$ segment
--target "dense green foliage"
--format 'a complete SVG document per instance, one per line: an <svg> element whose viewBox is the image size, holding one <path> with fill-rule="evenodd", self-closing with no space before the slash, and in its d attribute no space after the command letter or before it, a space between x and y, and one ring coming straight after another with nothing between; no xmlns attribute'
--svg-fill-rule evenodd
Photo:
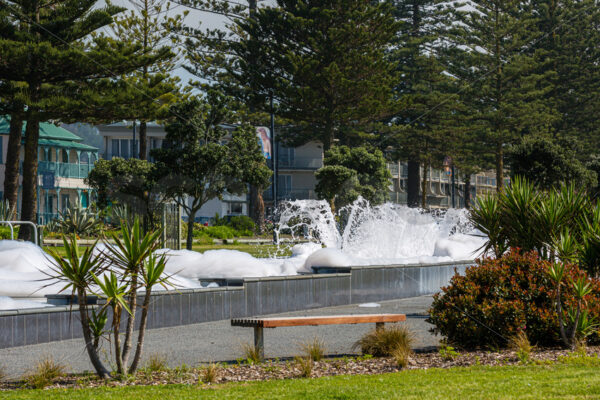
<svg viewBox="0 0 600 400"><path fill-rule="evenodd" d="M392 104L391 90L395 82L395 64L385 53L399 26L392 16L392 9L387 2L368 2L361 0L309 0L300 2L293 0L278 0L275 7L259 7L250 18L235 19L231 27L234 37L229 40L225 50L221 44L224 38L213 38L211 51L223 51L228 61L222 69L214 68L213 57L204 56L203 35L188 46L191 61L196 64L193 73L209 73L239 99L269 112L268 98L271 93L277 101L277 115L295 122L295 129L289 129L283 139L296 145L317 139L328 150L337 138L344 144L360 141L366 124L391 114Z"/></svg>
<svg viewBox="0 0 600 400"><path fill-rule="evenodd" d="M194 222L196 214L205 203L214 198L221 198L226 192L237 194L245 193L249 184L263 187L267 185L271 172L268 168L256 137L255 131L251 126L242 125L229 132L219 125L231 116L230 99L218 93L210 91L206 100L196 98L172 106L173 119L168 122L165 128L167 133L166 139L171 146L165 148L153 150L152 154L158 162L157 166L160 176L160 187L167 197L178 203L187 213L188 221ZM193 231L188 229L186 245L190 251L192 247Z"/></svg>
<svg viewBox="0 0 600 400"><path fill-rule="evenodd" d="M109 91L118 84L118 80L107 79L153 63L158 53L141 53L137 46L94 34L113 22L113 17L124 10L109 3L101 4L95 0L56 3L42 0L4 2L0 16L0 53L3 61L0 65L0 98L19 120L26 120L25 145L22 173L23 177L22 184L21 219L36 222L36 211L37 203L39 122L50 119L63 120L91 119L105 116L103 107L98 106L105 101L99 94L98 84ZM13 179L19 162L10 162L7 184L11 191L17 191ZM16 135L11 135L8 146L12 152L20 147L15 141L21 141L17 123ZM30 229L21 229L20 236L24 239L30 238ZM8 197L13 202L14 193L8 193Z"/></svg>
<svg viewBox="0 0 600 400"><path fill-rule="evenodd" d="M381 204L387 200L391 175L389 171L384 157L381 151L364 147L357 147L337 146L325 152L324 166L316 172L317 184L315 189L320 198L329 200L338 209L351 203L361 196L374 205Z"/></svg>
<svg viewBox="0 0 600 400"><path fill-rule="evenodd" d="M443 288L441 293L435 295L428 320L435 326L432 331L445 337L452 343L466 348L507 346L511 337L521 330L524 331L531 342L541 346L555 346L561 344L559 324L554 302L555 297L554 290L555 286L548 273L551 262L539 259L536 252L521 254L518 250L514 250L499 259L485 258L477 261L477 265L467 268L465 275L456 274L451 280L449 285ZM592 293L586 297L587 306L590 311L589 317L598 320L600 316L600 281L591 281ZM562 300L563 310L571 310L575 305L574 292L570 286L564 286ZM566 269L566 275L570 280L586 275L576 265L569 265ZM595 343L599 336L595 335L589 339Z"/></svg>
<svg viewBox="0 0 600 400"><path fill-rule="evenodd" d="M104 210L110 204L119 204L127 208L118 211L129 210L130 214L142 216L146 225L154 225L157 211L160 207L159 202L163 199L160 195L160 189L157 185L158 175L156 165L147 161L134 158L125 160L119 157L115 157L110 160L98 160L86 179L87 184L97 191L97 205Z"/></svg>
<svg viewBox="0 0 600 400"><path fill-rule="evenodd" d="M558 258L577 263L592 275L597 275L600 271L600 204L594 202L586 192L576 189L574 185L564 185L559 189L544 191L538 189L525 179L515 178L511 185L498 194L478 199L476 206L470 211L470 219L474 226L487 236L487 242L484 248L485 253L491 253L497 257L501 256L509 249L535 250L542 258L552 260Z"/></svg>
<svg viewBox="0 0 600 400"><path fill-rule="evenodd" d="M507 162L511 169L511 175L524 177L542 189L548 190L558 187L562 184L571 183L580 188L588 188L595 187L597 183L597 177L595 173L587 169L577 158L575 152L564 144L558 143L547 137L529 135L524 137L516 144L507 149Z"/></svg>

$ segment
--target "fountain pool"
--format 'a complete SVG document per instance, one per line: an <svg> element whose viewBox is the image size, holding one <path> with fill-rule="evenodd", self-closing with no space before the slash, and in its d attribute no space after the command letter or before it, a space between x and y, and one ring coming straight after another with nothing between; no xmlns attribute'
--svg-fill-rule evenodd
<svg viewBox="0 0 600 400"><path fill-rule="evenodd" d="M433 263L468 260L478 257L478 250L486 239L471 227L464 210L450 210L442 212L429 212L389 203L373 207L361 198L335 216L326 201L303 200L286 203L280 214L278 234L292 239L309 239L308 243L292 245L290 257L281 257L276 254L266 258L256 258L246 253L233 250L213 250L202 253L184 250L175 251L164 249L159 251L168 255L167 273L174 275L172 280L179 288L201 288L200 279L281 276L312 272L312 266L352 266ZM43 305L28 298L57 293L63 285L47 280L52 262L43 250L31 243L3 240L0 244L0 309L38 307Z"/></svg>

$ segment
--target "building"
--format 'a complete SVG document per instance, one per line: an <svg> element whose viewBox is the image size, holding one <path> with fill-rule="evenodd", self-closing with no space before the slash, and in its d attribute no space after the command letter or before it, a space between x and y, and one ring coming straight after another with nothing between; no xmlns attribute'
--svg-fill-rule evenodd
<svg viewBox="0 0 600 400"><path fill-rule="evenodd" d="M304 145L296 147L287 147L277 144L278 176L277 197L278 201L308 199L317 199L315 188L317 181L314 173L323 166L323 146L317 142L310 142ZM98 126L104 145L102 156L107 159L114 157L131 158L134 151L139 153L139 142L133 138L133 127L124 123ZM197 221L206 222L217 213L221 216L228 215L248 215L248 195L237 196L226 194L222 201L214 198L202 208L198 214ZM451 176L444 171L430 167L428 173L427 204L433 208L447 208L451 206ZM407 164L403 162L387 163L393 178L390 184L389 201L405 205L407 201L406 187L407 175ZM480 195L495 191L495 178L491 173L487 172L471 176L471 200ZM166 134L162 126L154 123L147 123L148 150L161 147ZM456 207L464 207L464 183L458 173L455 185ZM273 205L273 195L271 186L264 191L263 198L268 209ZM225 129L234 129L234 125L226 125ZM269 159L268 164L272 168L273 159ZM423 167L419 175L423 176ZM148 153L148 159L153 160Z"/></svg>
<svg viewBox="0 0 600 400"><path fill-rule="evenodd" d="M134 157L139 157L139 137L137 133L134 140L133 124L131 124L121 122L107 125L99 125L97 127L103 140L102 158L109 160L115 157L120 157L126 159ZM217 214L220 216L231 215L248 215L248 199L246 194L238 196L230 194L224 194L223 200L213 199L206 203L196 215L196 222L204 223L208 221ZM162 126L156 123L147 123L147 160L153 161L150 153L152 149L161 148L166 136L166 132ZM222 125L226 129L235 129L234 125Z"/></svg>
<svg viewBox="0 0 600 400"><path fill-rule="evenodd" d="M278 177L277 196L278 200L318 199L315 192L316 180L315 171L323 166L323 154L322 145L317 142L311 142L298 147L287 147L278 145L277 151L278 157ZM272 203L273 197L272 189L268 188L265 192L263 197L266 203ZM272 169L272 160L269 160L269 165Z"/></svg>
<svg viewBox="0 0 600 400"><path fill-rule="evenodd" d="M40 131L38 151L38 190L37 197L38 223L43 224L58 217L58 214L71 204L79 203L84 207L88 207L94 199L93 192L84 181L98 157L98 148L81 143L81 138L62 128L50 123L42 122L40 126ZM5 116L0 118L0 188L4 188L5 166L10 124L10 118ZM23 189L19 188L17 210L20 210L21 194ZM24 159L24 149L22 145L20 159ZM22 175L19 179L20 185L22 181ZM25 131L25 122L23 128L23 135ZM4 196L0 190L0 197Z"/></svg>

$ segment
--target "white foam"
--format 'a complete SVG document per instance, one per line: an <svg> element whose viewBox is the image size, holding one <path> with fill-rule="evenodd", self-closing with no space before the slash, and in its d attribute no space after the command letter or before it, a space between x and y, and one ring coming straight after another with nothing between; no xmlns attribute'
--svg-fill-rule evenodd
<svg viewBox="0 0 600 400"><path fill-rule="evenodd" d="M375 207L360 199L342 211L341 216L335 216L325 201L306 200L289 202L282 210L279 230L288 229L293 233L294 239L307 238L312 242L294 245L291 249L292 257L256 258L247 253L234 250L213 250L202 253L184 250L175 251L163 249L157 252L168 255L166 273L171 275L170 281L178 288L201 288L200 279L281 276L312 272L312 266L331 267L345 267L353 265L373 265L430 263L471 259L478 256L477 251L485 241L480 232L474 231L467 222L467 213L463 210L450 210L436 214L388 203ZM48 279L52 264L50 257L40 248L31 243L6 240L0 240L0 296L25 297L57 293L65 285ZM97 255L106 250L106 244L99 244L93 252ZM345 221L343 229L339 229L339 220ZM19 304L25 307L27 303L9 303L14 306ZM159 286L155 286L154 290L164 290Z"/></svg>
<svg viewBox="0 0 600 400"><path fill-rule="evenodd" d="M51 306L41 300L37 301L33 300L29 300L13 299L9 297L4 296L0 296L0 310L12 310L34 308L43 308Z"/></svg>
<svg viewBox="0 0 600 400"><path fill-rule="evenodd" d="M364 304L359 304L358 307L365 308L377 308L382 306L378 303L362 303Z"/></svg>

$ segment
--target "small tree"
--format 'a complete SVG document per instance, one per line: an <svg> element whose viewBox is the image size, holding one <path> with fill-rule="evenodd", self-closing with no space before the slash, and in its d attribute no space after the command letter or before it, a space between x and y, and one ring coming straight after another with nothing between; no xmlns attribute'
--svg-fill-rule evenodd
<svg viewBox="0 0 600 400"><path fill-rule="evenodd" d="M379 204L386 201L389 190L391 175L387 167L385 159L381 151L360 147L351 148L346 146L336 146L325 153L324 166L316 172L317 182L316 190L319 196L330 201L333 209L342 207L362 196L372 204Z"/></svg>
<svg viewBox="0 0 600 400"><path fill-rule="evenodd" d="M77 296L81 323L87 351L93 366L100 377L109 378L110 374L98 355L100 338L105 334L112 335L113 339L116 372L121 375L135 372L141 358L152 290L155 285L169 286L168 276L164 274L166 255L155 255L154 253L160 245L160 231L141 234L139 219L130 228L123 224L120 232L122 239L116 234L111 235L115 245L107 245L106 250L95 256L92 245L81 254L75 235L69 241L63 238L66 257L49 250L55 262L50 277L66 284L62 290L71 289L73 295ZM145 292L140 320L138 338L132 363L128 366L128 358L132 351L138 294L141 287ZM100 289L95 293L105 298L105 303L99 311L91 310L86 298L92 293L96 286ZM124 341L121 348L121 324L124 313L127 319ZM112 310L112 323L109 331L105 331L108 309Z"/></svg>
<svg viewBox="0 0 600 400"><path fill-rule="evenodd" d="M230 138L227 131L218 125L232 115L229 109L230 99L211 90L205 101L195 98L172 106L171 114L177 116L165 126L168 144L166 148L154 150L152 154L159 164L160 185L168 196L178 203L186 211L189 225L186 244L187 249L192 250L193 224L197 213L204 204L215 197L221 199L226 192L238 194L246 193L248 184L265 187L271 175L259 146L255 131L251 126L240 126L232 132Z"/></svg>
<svg viewBox="0 0 600 400"><path fill-rule="evenodd" d="M133 159L127 160L117 157L110 160L98 160L86 179L87 184L98 191L98 204L102 209L112 203L122 203L143 216L146 228L153 226L154 220L154 212L157 207L157 200L160 199L156 184L156 165L145 160Z"/></svg>
<svg viewBox="0 0 600 400"><path fill-rule="evenodd" d="M578 160L574 151L553 141L549 138L538 136L525 136L518 144L511 146L507 152L507 161L511 168L512 176L523 176L542 189L550 189L558 187L564 183L573 183L580 187L595 187L597 178L596 173L588 169Z"/></svg>

